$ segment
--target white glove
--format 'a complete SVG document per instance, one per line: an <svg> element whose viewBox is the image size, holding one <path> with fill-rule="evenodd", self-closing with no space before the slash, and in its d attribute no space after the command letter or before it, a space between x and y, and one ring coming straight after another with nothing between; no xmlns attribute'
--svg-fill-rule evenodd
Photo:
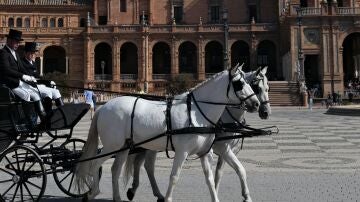
<svg viewBox="0 0 360 202"><path fill-rule="evenodd" d="M31 76L23 74L25 75L22 76L22 80L26 82L31 82L32 80Z"/></svg>
<svg viewBox="0 0 360 202"><path fill-rule="evenodd" d="M35 77L31 76L32 82L37 83L37 81Z"/></svg>

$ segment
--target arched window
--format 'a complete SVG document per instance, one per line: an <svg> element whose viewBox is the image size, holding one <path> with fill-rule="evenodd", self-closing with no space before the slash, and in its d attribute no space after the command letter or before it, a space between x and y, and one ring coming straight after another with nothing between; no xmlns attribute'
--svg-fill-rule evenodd
<svg viewBox="0 0 360 202"><path fill-rule="evenodd" d="M63 27L64 26L64 22L63 18L59 18L58 21L58 27Z"/></svg>
<svg viewBox="0 0 360 202"><path fill-rule="evenodd" d="M46 18L43 18L42 21L42 25L41 23L42 27L48 27L48 22Z"/></svg>
<svg viewBox="0 0 360 202"><path fill-rule="evenodd" d="M28 28L30 27L30 18L26 18L24 21L25 27Z"/></svg>
<svg viewBox="0 0 360 202"><path fill-rule="evenodd" d="M55 27L55 18L51 18L50 21L50 27Z"/></svg>
<svg viewBox="0 0 360 202"><path fill-rule="evenodd" d="M9 18L8 21L8 26L10 27L14 27L14 19L13 18Z"/></svg>
<svg viewBox="0 0 360 202"><path fill-rule="evenodd" d="M16 19L16 27L22 27L22 19L20 17Z"/></svg>

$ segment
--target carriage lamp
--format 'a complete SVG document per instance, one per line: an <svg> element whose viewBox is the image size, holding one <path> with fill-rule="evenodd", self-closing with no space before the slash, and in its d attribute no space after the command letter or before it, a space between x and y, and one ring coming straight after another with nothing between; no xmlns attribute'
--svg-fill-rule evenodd
<svg viewBox="0 0 360 202"><path fill-rule="evenodd" d="M224 56L223 61L224 65L224 69L228 69L229 68L229 64L228 49L228 34L229 30L228 21L228 10L224 8L222 17L224 29Z"/></svg>

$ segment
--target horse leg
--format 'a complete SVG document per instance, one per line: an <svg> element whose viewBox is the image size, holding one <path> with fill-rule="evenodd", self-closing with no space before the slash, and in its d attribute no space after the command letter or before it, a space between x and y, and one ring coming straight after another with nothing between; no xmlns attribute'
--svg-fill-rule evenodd
<svg viewBox="0 0 360 202"><path fill-rule="evenodd" d="M212 168L210 159L211 157L209 153L208 153L201 157L201 162L204 174L205 174L205 179L210 191L211 197L213 202L219 202L219 201L215 187L214 178L212 171Z"/></svg>
<svg viewBox="0 0 360 202"><path fill-rule="evenodd" d="M172 196L173 190L179 178L180 173L184 162L188 155L188 153L186 152L176 152L175 155L173 163L172 170L170 176L168 188L165 199L166 202L171 202L172 200Z"/></svg>
<svg viewBox="0 0 360 202"><path fill-rule="evenodd" d="M131 201L134 197L137 189L139 185L139 183L140 169L145 160L145 156L147 151L139 153L132 155L136 155L134 162L133 179L132 187L128 189L127 194L128 199Z"/></svg>
<svg viewBox="0 0 360 202"><path fill-rule="evenodd" d="M250 196L246 178L246 170L233 152L229 147L226 151L228 151L223 153L222 152L222 156L226 162L227 163L234 169L239 177L242 189L242 195L244 198L244 202L252 202L252 200Z"/></svg>
<svg viewBox="0 0 360 202"><path fill-rule="evenodd" d="M223 169L222 171L225 161L224 163L224 159L220 156L219 155L218 160L215 173L215 188L218 194L219 188L219 186L221 178L223 174Z"/></svg>
<svg viewBox="0 0 360 202"><path fill-rule="evenodd" d="M158 198L157 202L162 202L164 201L164 197L161 193L157 185L157 183L154 175L155 169L155 164L157 152L148 150L146 153L145 167L149 180L150 181L154 196Z"/></svg>
<svg viewBox="0 0 360 202"><path fill-rule="evenodd" d="M126 150L126 151L116 154L114 162L111 169L112 173L112 177L113 195L113 200L116 202L121 202L121 199L119 191L119 177L121 173L121 171L127 158L129 150Z"/></svg>

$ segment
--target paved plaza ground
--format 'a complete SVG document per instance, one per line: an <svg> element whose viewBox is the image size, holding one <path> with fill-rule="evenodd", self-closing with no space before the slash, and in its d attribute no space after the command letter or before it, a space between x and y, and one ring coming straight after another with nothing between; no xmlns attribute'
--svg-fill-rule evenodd
<svg viewBox="0 0 360 202"><path fill-rule="evenodd" d="M277 126L281 132L276 135L250 138L245 140L243 149L237 155L247 170L248 183L253 202L266 201L296 202L311 201L329 201L333 202L344 201L360 201L360 116L349 116L329 115L325 114L326 109L316 108L311 111L294 107L280 108L274 108L270 120L260 120L257 114L247 114L246 119L248 124L254 127ZM211 201L199 160L188 160L185 165L178 184L175 188L173 197L174 201L187 201L198 202ZM225 169L219 192L220 201L226 202L235 201L241 201L241 190L239 180L234 171L227 165ZM161 191L165 194L171 167L172 160L167 159L164 152L157 158L156 175ZM112 197L110 168L111 160L105 163L101 185L101 193L95 201L111 201ZM43 201L80 201L82 200L68 198L58 189L50 176ZM144 170L142 170L141 184L134 201L140 202L157 201L153 195ZM86 138L90 121L88 115L75 127L75 138ZM122 199L127 199L122 189ZM215 168L216 161L213 162Z"/></svg>

